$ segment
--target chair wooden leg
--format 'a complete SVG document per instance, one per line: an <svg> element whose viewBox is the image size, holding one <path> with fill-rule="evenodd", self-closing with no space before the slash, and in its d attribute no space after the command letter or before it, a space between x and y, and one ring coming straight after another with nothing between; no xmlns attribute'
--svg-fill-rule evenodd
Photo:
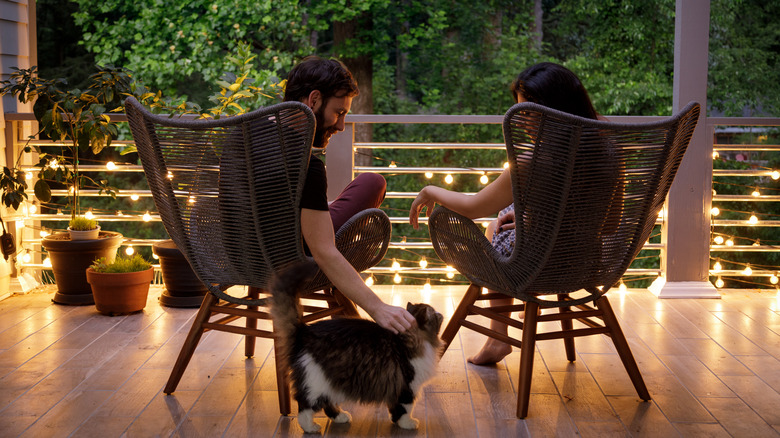
<svg viewBox="0 0 780 438"><path fill-rule="evenodd" d="M281 344L278 339L274 339L274 348L277 386L280 414L287 417L291 412L291 404L290 387L288 371L283 355Z"/></svg>
<svg viewBox="0 0 780 438"><path fill-rule="evenodd" d="M576 360L576 356L574 338L572 337L563 338L566 355L568 361L573 362ZM573 328L573 323L571 319L562 319L561 324L562 330L567 331L571 331ZM571 307L560 307L559 310L562 313L566 313L571 312ZM559 300L563 300L568 297L568 294L559 294Z"/></svg>
<svg viewBox="0 0 780 438"><path fill-rule="evenodd" d="M178 356L167 383L164 389L164 393L169 394L174 392L201 338L204 331L202 326L209 318L211 314L211 308L218 300L216 296L210 293L207 293L197 314Z"/></svg>
<svg viewBox="0 0 780 438"><path fill-rule="evenodd" d="M461 321L465 319L469 313L469 309L477 300L481 293L481 287L471 283L447 325L442 333L441 338L443 342L443 347L440 354L443 355L456 335L461 325Z"/></svg>
<svg viewBox="0 0 780 438"><path fill-rule="evenodd" d="M331 293L338 303L338 305L342 307L342 315L350 317L359 317L360 315L356 307L352 301L341 293L337 288L333 287L330 289Z"/></svg>
<svg viewBox="0 0 780 438"><path fill-rule="evenodd" d="M517 417L521 419L527 418L530 395L536 339L539 303L527 302L525 306L525 310L522 334L520 365L518 385Z"/></svg>
<svg viewBox="0 0 780 438"><path fill-rule="evenodd" d="M610 334L619 355L639 396L642 400L649 401L651 398L631 350L612 308L606 296L603 296L594 302L603 313L603 318L605 326L610 329Z"/></svg>
<svg viewBox="0 0 780 438"><path fill-rule="evenodd" d="M245 357L250 358L254 356L256 341L256 336L247 335L245 338ZM258 299L260 295L260 289L253 287L248 287L248 296L252 299ZM246 327L250 329L257 329L257 319L246 317ZM252 310L257 311L259 306L247 306L248 310Z"/></svg>

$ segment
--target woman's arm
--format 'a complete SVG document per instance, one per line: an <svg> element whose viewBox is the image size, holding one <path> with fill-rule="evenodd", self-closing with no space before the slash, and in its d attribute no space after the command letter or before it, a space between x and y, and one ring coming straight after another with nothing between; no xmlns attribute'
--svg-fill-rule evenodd
<svg viewBox="0 0 780 438"><path fill-rule="evenodd" d="M416 230L418 226L418 218L424 209L427 217L437 203L471 219L482 217L495 213L513 202L511 178L508 170L504 170L497 179L474 195L469 195L452 191L436 186L426 186L419 192L410 209L410 223Z"/></svg>
<svg viewBox="0 0 780 438"><path fill-rule="evenodd" d="M337 289L362 308L381 326L396 333L407 331L415 322L414 317L403 308L386 304L365 284L359 275L339 251L335 245L335 240L330 212L303 208L301 212L301 230L304 238L315 260L320 268Z"/></svg>

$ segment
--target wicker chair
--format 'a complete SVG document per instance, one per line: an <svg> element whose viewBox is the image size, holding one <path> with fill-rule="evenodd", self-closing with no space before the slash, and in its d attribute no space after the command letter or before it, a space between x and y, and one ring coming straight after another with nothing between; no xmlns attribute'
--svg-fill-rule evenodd
<svg viewBox="0 0 780 438"><path fill-rule="evenodd" d="M471 284L443 333L445 346L451 343L460 327L466 327L521 349L517 418L527 417L535 344L536 340L563 339L568 361L575 361L574 337L604 333L610 336L640 398L649 401L650 396L628 344L605 294L618 282L650 235L698 120L699 104L691 103L675 116L656 122L640 124L622 124L584 119L530 103L514 105L507 113L503 125L512 181L516 231L515 244L510 256L500 256L474 222L441 206L434 210L429 220L430 233L435 250L442 260L452 265L470 280ZM522 339L513 339L466 318L474 313L522 330ZM477 306L476 301L502 299L508 296L523 302L507 306ZM562 329L539 333L538 322L560 321ZM513 319L508 316L515 311L524 311L524 318ZM483 286L499 293L482 293Z"/></svg>
<svg viewBox="0 0 780 438"><path fill-rule="evenodd" d="M152 114L130 96L125 103L128 119L153 197L163 223L172 240L185 256L199 278L209 289L182 348L164 391L168 395L175 390L204 331L215 330L245 335L245 353L248 358L254 354L255 337L274 338L273 330L257 329L257 319L269 320L267 289L274 270L291 262L305 259L300 228L300 211L298 207L310 157L315 120L309 108L297 102L285 102L238 116L211 120L188 120ZM336 232L336 246L359 272L377 264L387 251L391 231L388 216L377 208L358 213ZM339 314L358 315L354 304L333 287L320 271L302 288L301 295L306 299L302 317L305 322ZM290 414L290 397L286 369L281 365L277 354L276 368L280 410L283 415ZM245 327L228 324L245 317Z"/></svg>

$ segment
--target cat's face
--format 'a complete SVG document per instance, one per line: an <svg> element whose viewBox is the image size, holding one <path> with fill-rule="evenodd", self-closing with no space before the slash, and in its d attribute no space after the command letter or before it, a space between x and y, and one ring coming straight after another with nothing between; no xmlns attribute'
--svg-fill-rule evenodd
<svg viewBox="0 0 780 438"><path fill-rule="evenodd" d="M421 330L434 334L438 334L444 317L430 305L422 303L415 304L407 303L406 309L416 319L417 325Z"/></svg>

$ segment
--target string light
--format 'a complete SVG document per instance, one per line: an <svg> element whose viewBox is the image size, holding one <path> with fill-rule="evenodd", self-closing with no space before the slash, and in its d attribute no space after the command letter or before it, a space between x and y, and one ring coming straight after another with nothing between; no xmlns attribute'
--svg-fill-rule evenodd
<svg viewBox="0 0 780 438"><path fill-rule="evenodd" d="M401 267L399 262L395 259L394 258L392 262L391 269L394 271L398 271L400 268Z"/></svg>
<svg viewBox="0 0 780 438"><path fill-rule="evenodd" d="M43 238L44 238L49 235L49 234L50 233L45 230L41 230L39 233L40 237Z"/></svg>
<svg viewBox="0 0 780 438"><path fill-rule="evenodd" d="M508 169L509 167L509 162L504 162L503 167L504 169Z"/></svg>
<svg viewBox="0 0 780 438"><path fill-rule="evenodd" d="M395 162L393 161L392 160L388 167L391 168L396 168L397 166Z"/></svg>
<svg viewBox="0 0 780 438"><path fill-rule="evenodd" d="M780 179L780 171L775 170L771 173L770 177L774 180L776 180Z"/></svg>
<svg viewBox="0 0 780 438"><path fill-rule="evenodd" d="M426 173L424 174L427 179L431 179L434 175L433 172L427 171L428 172L424 172Z"/></svg>
<svg viewBox="0 0 780 438"><path fill-rule="evenodd" d="M714 272L718 272L722 270L722 266L719 260L718 261L717 260L713 266L713 270Z"/></svg>
<svg viewBox="0 0 780 438"><path fill-rule="evenodd" d="M711 215L714 216L718 216L720 213L720 211L718 207L712 207L711 210Z"/></svg>
<svg viewBox="0 0 780 438"><path fill-rule="evenodd" d="M35 214L37 211L37 207L34 203L29 205L28 210L29 214Z"/></svg>
<svg viewBox="0 0 780 438"><path fill-rule="evenodd" d="M25 176L27 180L29 180L33 179L33 173L31 172L27 172Z"/></svg>
<svg viewBox="0 0 780 438"><path fill-rule="evenodd" d="M135 252L135 251L132 245L128 245L128 246L125 251L125 252L129 257L129 255L133 255Z"/></svg>
<svg viewBox="0 0 780 438"><path fill-rule="evenodd" d="M158 260L159 258L159 256L157 254L153 253L152 256L153 259Z"/></svg>
<svg viewBox="0 0 780 438"><path fill-rule="evenodd" d="M423 257L419 262L419 266L423 269L424 269L427 267L428 263L425 257Z"/></svg>
<svg viewBox="0 0 780 438"><path fill-rule="evenodd" d="M483 227L487 229L489 227L490 223L489 221L483 221L482 224Z"/></svg>
<svg viewBox="0 0 780 438"><path fill-rule="evenodd" d="M143 216L143 221L147 222L151 221L152 218L148 210Z"/></svg>
<svg viewBox="0 0 780 438"><path fill-rule="evenodd" d="M393 279L394 283L399 284L402 280L401 276L397 273L396 273Z"/></svg>
<svg viewBox="0 0 780 438"><path fill-rule="evenodd" d="M760 197L760 192L758 188L755 188L753 192L751 194L752 197Z"/></svg>
<svg viewBox="0 0 780 438"><path fill-rule="evenodd" d="M487 174L483 173L481 177L480 178L480 183L483 184L483 185L488 183L489 182L489 178L488 178Z"/></svg>
<svg viewBox="0 0 780 438"><path fill-rule="evenodd" d="M424 284L423 289L426 292L430 292L431 288L430 280L429 280Z"/></svg>
<svg viewBox="0 0 780 438"><path fill-rule="evenodd" d="M747 276L751 276L753 272L750 266L751 265L747 265L743 271L742 272L743 275Z"/></svg>
<svg viewBox="0 0 780 438"><path fill-rule="evenodd" d="M116 164L112 161L108 161L106 164L106 166L107 170L111 171L116 169Z"/></svg>
<svg viewBox="0 0 780 438"><path fill-rule="evenodd" d="M373 275L371 275L365 280L365 284L369 287L373 286L374 282L374 280Z"/></svg>
<svg viewBox="0 0 780 438"><path fill-rule="evenodd" d="M190 204L194 204L196 199L195 198L194 196L190 196L188 199L188 203Z"/></svg>
<svg viewBox="0 0 780 438"><path fill-rule="evenodd" d="M713 151L712 155L713 159L714 160L718 158L719 158L719 152L717 151Z"/></svg>
<svg viewBox="0 0 780 438"><path fill-rule="evenodd" d="M57 169L59 166L59 164L57 160L56 159L52 159L49 163L49 167L53 169Z"/></svg>
<svg viewBox="0 0 780 438"><path fill-rule="evenodd" d="M726 240L725 244L730 247L734 245L734 241L730 238Z"/></svg>
<svg viewBox="0 0 780 438"><path fill-rule="evenodd" d="M777 284L779 279L778 278L775 272L770 276L769 280L771 284Z"/></svg>
<svg viewBox="0 0 780 438"><path fill-rule="evenodd" d="M173 174L170 170L167 174L167 178L169 179L173 179Z"/></svg>
<svg viewBox="0 0 780 438"><path fill-rule="evenodd" d="M623 281L621 279L621 281L618 288L619 292L625 292L627 291L627 287Z"/></svg>
<svg viewBox="0 0 780 438"><path fill-rule="evenodd" d="M130 197L131 200L135 201L139 200L139 195L137 194L132 194Z"/></svg>
<svg viewBox="0 0 780 438"><path fill-rule="evenodd" d="M725 283L724 282L721 278L722 277L718 277L715 283L715 285L717 288L721 288L723 287Z"/></svg>
<svg viewBox="0 0 780 438"><path fill-rule="evenodd" d="M23 256L22 257L23 262L26 263L30 263L30 262L32 258L29 252L25 252Z"/></svg>
<svg viewBox="0 0 780 438"><path fill-rule="evenodd" d="M43 260L43 265L47 267L51 267L52 266L52 262L51 262L50 258L47 257L47 258Z"/></svg>
<svg viewBox="0 0 780 438"><path fill-rule="evenodd" d="M723 236L719 235L718 235L714 237L714 243L719 244L717 245L721 245L724 243L724 239Z"/></svg>
<svg viewBox="0 0 780 438"><path fill-rule="evenodd" d="M445 269L447 272L446 271L446 276L449 280L450 279L454 278L454 269L452 266L448 265L447 265Z"/></svg>
<svg viewBox="0 0 780 438"><path fill-rule="evenodd" d="M84 217L87 219L93 219L94 217L94 215L91 208L85 213Z"/></svg>
<svg viewBox="0 0 780 438"><path fill-rule="evenodd" d="M749 221L748 219L749 224L754 225L758 223L758 219L756 215L754 214L750 216Z"/></svg>
<svg viewBox="0 0 780 438"><path fill-rule="evenodd" d="M447 174L444 179L444 180L446 184L452 184L453 180L453 176L451 174Z"/></svg>

